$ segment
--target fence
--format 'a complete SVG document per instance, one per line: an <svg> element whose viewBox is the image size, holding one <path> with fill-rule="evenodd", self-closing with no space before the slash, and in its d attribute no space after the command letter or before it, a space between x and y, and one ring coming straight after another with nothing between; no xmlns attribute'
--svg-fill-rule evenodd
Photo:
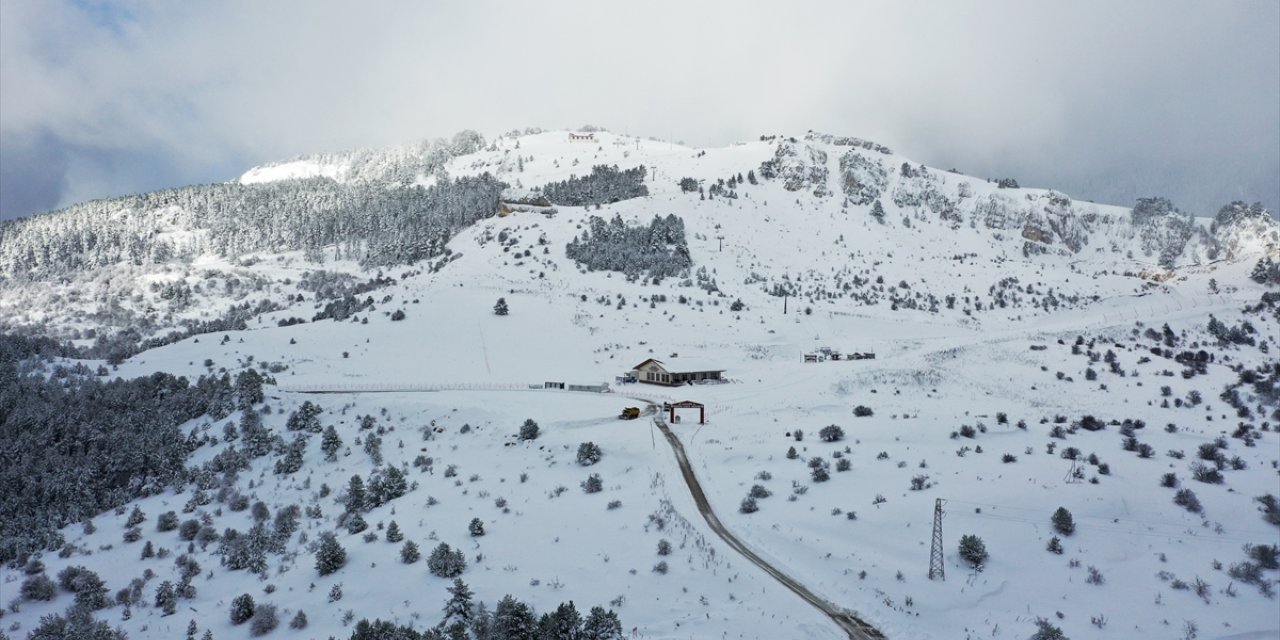
<svg viewBox="0 0 1280 640"><path fill-rule="evenodd" d="M384 393L407 392L431 392L461 390L492 391L508 391L542 389L542 385L495 383L398 383L372 382L368 383L296 384L279 386L282 391L297 393Z"/></svg>

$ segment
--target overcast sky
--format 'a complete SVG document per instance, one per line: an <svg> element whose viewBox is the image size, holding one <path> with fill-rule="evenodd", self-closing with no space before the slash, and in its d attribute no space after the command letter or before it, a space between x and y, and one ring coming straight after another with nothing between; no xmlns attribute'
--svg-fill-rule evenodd
<svg viewBox="0 0 1280 640"><path fill-rule="evenodd" d="M1077 198L1125 204L1142 195L1166 195L1185 210L1206 216L1231 199L1280 203L1280 4L1274 0L1195 2L751 2L347 2L4 0L0 4L0 218L11 218L84 200L185 184L228 180L255 164L309 152L403 143L472 128L489 135L519 127L563 128L592 122L615 131L715 146L777 132L799 135L810 129L874 139L919 162L985 177L1014 176L1025 186L1055 187Z"/></svg>

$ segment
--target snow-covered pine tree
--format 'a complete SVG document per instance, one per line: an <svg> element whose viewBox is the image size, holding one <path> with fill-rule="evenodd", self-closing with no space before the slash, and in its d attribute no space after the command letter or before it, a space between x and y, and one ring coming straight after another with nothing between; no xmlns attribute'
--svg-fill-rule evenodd
<svg viewBox="0 0 1280 640"><path fill-rule="evenodd" d="M527 604L507 594L495 606L492 632L495 638L537 638L537 620L532 608Z"/></svg>
<svg viewBox="0 0 1280 640"><path fill-rule="evenodd" d="M540 432L538 424L533 419L527 419L522 425L519 432L519 436L521 440L533 440L537 438Z"/></svg>
<svg viewBox="0 0 1280 640"><path fill-rule="evenodd" d="M616 613L611 610L607 611L599 606L593 606L583 623L580 640L622 640L623 632L621 623Z"/></svg>
<svg viewBox="0 0 1280 640"><path fill-rule="evenodd" d="M1055 531L1065 536L1069 536L1074 532L1075 528L1074 522L1071 513L1063 507L1059 507L1051 517L1051 522Z"/></svg>
<svg viewBox="0 0 1280 640"><path fill-rule="evenodd" d="M877 222L884 223L885 217L885 211L880 201L878 199L873 202L871 211L871 215Z"/></svg>
<svg viewBox="0 0 1280 640"><path fill-rule="evenodd" d="M358 513L365 510L366 506L366 495L364 481L359 475L353 475L349 481L348 487L343 498L343 503L345 508L348 513Z"/></svg>
<svg viewBox="0 0 1280 640"><path fill-rule="evenodd" d="M176 610L177 600L173 585L170 581L166 580L159 585L156 591L155 598L155 606L161 609L165 616L172 615Z"/></svg>
<svg viewBox="0 0 1280 640"><path fill-rule="evenodd" d="M441 628L447 628L457 623L465 625L471 621L473 612L473 593L467 585L459 578L455 578L451 586L447 587L447 591L450 595L444 606L444 616L441 623Z"/></svg>
<svg viewBox="0 0 1280 640"><path fill-rule="evenodd" d="M555 611L543 614L538 623L538 637L557 640L565 639L576 640L580 637L583 620L572 601L558 605Z"/></svg>
<svg viewBox="0 0 1280 640"><path fill-rule="evenodd" d="M242 624L252 618L255 606L252 596L248 594L243 594L233 599L231 605L230 618L232 623L236 625Z"/></svg>
<svg viewBox="0 0 1280 640"><path fill-rule="evenodd" d="M401 548L400 558L403 563L408 564L415 564L420 558L420 552L416 543L411 540L407 540Z"/></svg>
<svg viewBox="0 0 1280 640"><path fill-rule="evenodd" d="M439 577L451 578L459 576L464 572L466 565L465 558L461 550L455 550L446 543L441 542L432 552L428 558L428 568L431 573Z"/></svg>
<svg viewBox="0 0 1280 640"><path fill-rule="evenodd" d="M346 562L346 552L331 531L320 533L320 543L315 554L317 570L321 576L332 574L342 568Z"/></svg>
<svg viewBox="0 0 1280 640"><path fill-rule="evenodd" d="M289 430L302 430L314 433L320 433L322 430L318 416L323 412L323 409L310 401L304 401L297 411L293 412L288 419L286 425Z"/></svg>
<svg viewBox="0 0 1280 640"><path fill-rule="evenodd" d="M343 445L343 441L333 426L329 425L324 431L321 444L321 449L325 454L326 459L330 461L335 461L338 451L340 451Z"/></svg>
<svg viewBox="0 0 1280 640"><path fill-rule="evenodd" d="M404 537L396 521L392 520L389 524L386 531L385 538L387 542L396 543L402 541Z"/></svg>

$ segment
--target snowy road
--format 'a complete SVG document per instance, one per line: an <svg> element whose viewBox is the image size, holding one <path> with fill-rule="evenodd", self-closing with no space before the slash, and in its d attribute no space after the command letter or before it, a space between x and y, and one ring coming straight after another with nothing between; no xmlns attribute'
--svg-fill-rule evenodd
<svg viewBox="0 0 1280 640"><path fill-rule="evenodd" d="M653 420L671 447L686 485L699 511L712 531L731 548L828 617L853 640L882 640L886 637L881 632L852 613L822 598L754 552L724 526L712 508L687 456L683 444L662 418L657 402L651 397L621 393L615 395L630 398L647 405L645 415L654 415ZM286 391L300 393L370 393L393 392L431 392L447 390L465 390L528 391L528 386L511 384L421 385L391 385L375 383L301 386L281 389ZM611 416L607 420L617 419Z"/></svg>
<svg viewBox="0 0 1280 640"><path fill-rule="evenodd" d="M882 639L886 637L875 628L857 617L852 613L839 607L815 594L803 585L769 563L754 552L724 526L712 508L688 459L683 445L679 439L669 428L659 413L653 419L673 450L685 482L699 511L709 526L727 545L827 616L846 632L851 640L865 640Z"/></svg>

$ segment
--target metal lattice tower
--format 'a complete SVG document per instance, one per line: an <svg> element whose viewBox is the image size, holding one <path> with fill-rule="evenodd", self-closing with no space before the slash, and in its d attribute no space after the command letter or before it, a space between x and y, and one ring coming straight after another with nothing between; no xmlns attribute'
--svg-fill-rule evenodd
<svg viewBox="0 0 1280 640"><path fill-rule="evenodd" d="M943 508L943 500L938 498L935 504L929 571L928 576L932 581L936 576L945 580L942 528Z"/></svg>

